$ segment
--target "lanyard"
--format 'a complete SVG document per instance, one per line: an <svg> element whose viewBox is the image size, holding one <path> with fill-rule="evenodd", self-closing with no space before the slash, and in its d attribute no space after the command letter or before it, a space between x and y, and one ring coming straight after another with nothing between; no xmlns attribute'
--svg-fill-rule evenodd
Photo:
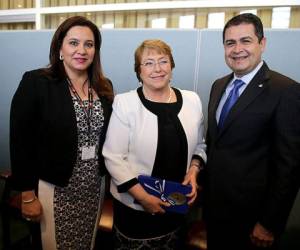
<svg viewBox="0 0 300 250"><path fill-rule="evenodd" d="M83 102L81 98L74 87L74 86L69 78L67 78L70 90L71 90L75 97L78 101L86 117L88 128L88 135L89 141L90 143L90 139L91 129L90 122L93 109L93 97L92 88L90 82L88 84L88 106L89 107L85 108ZM84 85L88 79L88 77L83 84Z"/></svg>

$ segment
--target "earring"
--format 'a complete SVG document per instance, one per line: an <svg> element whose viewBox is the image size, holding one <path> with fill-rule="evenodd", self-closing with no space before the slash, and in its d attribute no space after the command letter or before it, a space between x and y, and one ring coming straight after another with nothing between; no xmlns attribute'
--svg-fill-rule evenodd
<svg viewBox="0 0 300 250"><path fill-rule="evenodd" d="M60 61L61 60L62 61L64 59L61 53L59 56Z"/></svg>

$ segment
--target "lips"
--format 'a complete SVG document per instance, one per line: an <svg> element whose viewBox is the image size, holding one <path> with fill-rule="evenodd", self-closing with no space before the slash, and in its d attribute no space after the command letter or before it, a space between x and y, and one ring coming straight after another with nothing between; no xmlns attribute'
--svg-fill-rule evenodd
<svg viewBox="0 0 300 250"><path fill-rule="evenodd" d="M240 56L238 57L231 57L232 59L236 61L240 61L248 58L248 56Z"/></svg>
<svg viewBox="0 0 300 250"><path fill-rule="evenodd" d="M85 58L74 58L74 60L75 60L79 63L84 63L88 60Z"/></svg>
<svg viewBox="0 0 300 250"><path fill-rule="evenodd" d="M161 79L165 78L165 75L160 75L156 76L151 76L152 79Z"/></svg>

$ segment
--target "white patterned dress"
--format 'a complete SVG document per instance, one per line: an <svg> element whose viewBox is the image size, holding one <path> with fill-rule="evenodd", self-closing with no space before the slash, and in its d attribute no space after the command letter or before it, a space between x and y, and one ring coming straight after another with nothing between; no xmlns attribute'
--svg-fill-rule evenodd
<svg viewBox="0 0 300 250"><path fill-rule="evenodd" d="M39 195L43 208L43 217L41 223L42 238L43 250L64 250L68 249L73 250L87 250L93 248L96 233L100 210L103 200L105 184L99 173L98 157L96 153L95 159L85 160L81 160L81 147L88 145L89 140L87 119L83 110L76 98L72 96L77 120L78 148L77 160L67 187L58 187L40 180L39 185ZM93 102L93 109L90 121L90 137L91 145L96 145L96 152L98 152L99 142L99 136L104 123L104 119L103 110L99 99ZM84 106L87 107L89 101L83 101Z"/></svg>

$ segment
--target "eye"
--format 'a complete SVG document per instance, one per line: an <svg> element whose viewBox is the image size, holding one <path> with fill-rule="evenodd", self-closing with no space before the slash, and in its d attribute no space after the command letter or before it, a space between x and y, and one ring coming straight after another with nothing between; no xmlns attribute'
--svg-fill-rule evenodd
<svg viewBox="0 0 300 250"><path fill-rule="evenodd" d="M73 46L77 46L78 45L78 41L74 40L72 40L68 43Z"/></svg>
<svg viewBox="0 0 300 250"><path fill-rule="evenodd" d="M229 47L234 45L234 42L232 41L226 41L225 44L225 46Z"/></svg>
<svg viewBox="0 0 300 250"><path fill-rule="evenodd" d="M164 65L168 64L170 62L168 60L164 59L160 61L159 60L159 64L163 66Z"/></svg>
<svg viewBox="0 0 300 250"><path fill-rule="evenodd" d="M244 45L245 44L250 44L251 42L251 40L247 39L242 41Z"/></svg>
<svg viewBox="0 0 300 250"><path fill-rule="evenodd" d="M151 67L154 66L154 62L150 61L148 61L143 64L143 65L147 67Z"/></svg>
<svg viewBox="0 0 300 250"><path fill-rule="evenodd" d="M88 42L88 44L87 42L85 46L88 48L93 48L94 46L95 45L91 42Z"/></svg>

